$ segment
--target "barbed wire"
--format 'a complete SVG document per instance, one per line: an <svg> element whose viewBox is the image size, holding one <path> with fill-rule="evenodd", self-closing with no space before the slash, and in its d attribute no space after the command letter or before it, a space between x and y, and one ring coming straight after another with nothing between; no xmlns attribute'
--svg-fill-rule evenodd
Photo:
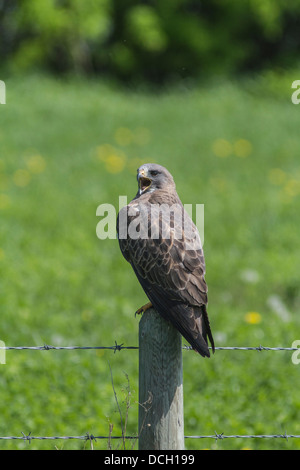
<svg viewBox="0 0 300 470"><path fill-rule="evenodd" d="M115 440L122 439L131 440L138 439L138 436L109 436L97 435L91 434L87 432L85 435L71 436L34 436L30 433L26 435L25 433L21 432L22 436L0 436L0 440L19 440L28 441L30 445L32 440L83 440L87 441L108 440ZM225 439L285 439L287 440L291 438L294 439L300 439L300 435L292 434L287 434L287 431L283 434L249 434L241 435L237 434L231 435L227 435L223 433L217 433L215 430L215 433L210 435L188 435L183 437L186 439L213 439L217 441Z"/></svg>
<svg viewBox="0 0 300 470"><path fill-rule="evenodd" d="M127 440L137 439L137 436L104 436L98 435L100 436L95 436L87 432L85 435L71 436L34 436L30 433L26 435L25 433L21 432L22 436L0 436L0 440L20 440L29 441L29 444L33 440L85 440L96 441L97 439L101 440L120 439L129 439Z"/></svg>
<svg viewBox="0 0 300 470"><path fill-rule="evenodd" d="M46 344L42 346L4 346L0 347L0 350L42 350L46 351L51 350L113 350L114 352L124 350L137 350L140 348L137 346L124 346L124 344L118 344L115 340L115 345L111 346L54 346ZM299 351L300 348L294 347L267 347L260 345L256 347L239 347L225 346L215 347L215 350L240 350L247 351L251 350L260 351ZM190 346L185 345L181 348L184 350L192 350L194 349ZM209 349L213 349L210 346Z"/></svg>
<svg viewBox="0 0 300 470"><path fill-rule="evenodd" d="M286 432L283 434L262 434L254 435L256 434L248 435L226 435L223 433L218 434L216 431L214 435L185 436L185 439L213 439L218 440L235 438L242 439L249 439L247 438L254 439L261 439L280 438L288 440L290 438L300 438L300 435L291 434L287 434Z"/></svg>
<svg viewBox="0 0 300 470"><path fill-rule="evenodd" d="M131 350L140 349L136 346L125 346L122 344L118 344L115 340L115 346L54 346L46 344L42 346L8 346L0 347L0 350L46 350L44 351L53 350L113 350L114 352L119 351L123 349Z"/></svg>
<svg viewBox="0 0 300 470"><path fill-rule="evenodd" d="M217 347L213 348L216 350L244 350L269 351L296 351L300 349L300 348L294 347L265 347L261 345L257 347L230 347L232 346ZM184 346L183 349L192 350L194 349L190 346ZM210 350L213 347L209 347Z"/></svg>

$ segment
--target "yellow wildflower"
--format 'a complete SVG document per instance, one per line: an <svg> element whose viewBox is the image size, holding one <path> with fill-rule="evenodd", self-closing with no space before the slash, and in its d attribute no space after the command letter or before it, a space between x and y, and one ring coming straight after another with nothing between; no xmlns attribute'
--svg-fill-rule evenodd
<svg viewBox="0 0 300 470"><path fill-rule="evenodd" d="M260 323L262 319L260 314L257 312L249 312L245 314L245 321L250 324L256 324Z"/></svg>
<svg viewBox="0 0 300 470"><path fill-rule="evenodd" d="M37 174L41 173L45 170L46 164L46 163L45 159L40 155L38 153L27 158L26 164L28 169L31 173Z"/></svg>
<svg viewBox="0 0 300 470"><path fill-rule="evenodd" d="M234 144L234 151L235 155L239 157L244 158L248 156L252 153L252 145L248 140L244 139L238 139Z"/></svg>
<svg viewBox="0 0 300 470"><path fill-rule="evenodd" d="M287 175L282 169L278 168L274 168L269 171L268 177L270 182L275 185L281 185L285 183L287 179Z"/></svg>
<svg viewBox="0 0 300 470"><path fill-rule="evenodd" d="M111 173L117 173L121 172L124 168L126 162L126 158L124 154L120 152L119 152L111 154L107 157L105 162L106 170Z"/></svg>
<svg viewBox="0 0 300 470"><path fill-rule="evenodd" d="M104 144L99 146L98 146L96 150L96 154L98 159L105 162L108 157L115 152L115 148L112 145L108 144Z"/></svg>
<svg viewBox="0 0 300 470"><path fill-rule="evenodd" d="M229 156L232 152L232 144L228 141L224 139L216 139L213 144L212 149L215 155L221 158L224 158Z"/></svg>
<svg viewBox="0 0 300 470"><path fill-rule="evenodd" d="M287 195L292 197L297 196L300 192L300 181L290 178L292 179L289 179L283 188Z"/></svg>

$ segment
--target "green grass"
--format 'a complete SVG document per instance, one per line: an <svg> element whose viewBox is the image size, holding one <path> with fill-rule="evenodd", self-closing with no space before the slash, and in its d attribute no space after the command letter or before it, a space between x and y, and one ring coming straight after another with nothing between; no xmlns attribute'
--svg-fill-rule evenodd
<svg viewBox="0 0 300 470"><path fill-rule="evenodd" d="M1 320L0 337L7 346L60 345L113 345L115 341L129 345L138 345L138 322L133 313L146 299L130 267L122 257L116 240L99 240L96 235L96 207L104 202L118 205L118 195L127 195L129 201L136 193L135 172L140 163L154 161L167 167L174 176L183 203L205 203L205 251L209 292L209 313L217 346L290 346L300 335L299 305L300 206L299 125L300 109L287 98L273 95L250 82L214 84L189 90L177 88L157 94L145 91L123 91L109 84L76 80L60 81L41 76L6 79L7 104L0 106L0 295ZM113 434L120 435L120 420L111 384L109 363L113 372L115 388L124 413L128 397L126 373L130 381L130 405L127 432L129 436L137 432L138 398L138 351L6 351L6 365L0 365L0 436L29 434L36 436L73 435L108 435L110 422L114 425ZM234 434L300 434L299 366L292 364L290 352L219 351L208 361L191 352L184 350L185 435ZM300 449L300 440L186 440L187 449ZM0 449L79 449L85 447L82 441L26 441L0 441ZM275 295L288 313L283 317L270 301ZM107 442L98 440L93 446L98 449L107 448Z"/></svg>

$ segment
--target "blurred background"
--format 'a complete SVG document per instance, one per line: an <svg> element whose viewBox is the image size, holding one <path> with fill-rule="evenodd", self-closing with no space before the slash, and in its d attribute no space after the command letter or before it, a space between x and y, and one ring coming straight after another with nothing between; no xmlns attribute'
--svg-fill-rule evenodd
<svg viewBox="0 0 300 470"><path fill-rule="evenodd" d="M96 209L102 203L114 204L117 213L120 194L131 200L136 193L136 168L147 161L165 165L174 176L181 201L190 204L205 204L205 252L209 293L208 309L216 346L248 346L289 347L300 338L299 303L300 144L299 137L300 108L291 101L293 81L300 79L299 33L300 1L173 0L164 2L123 0L0 0L0 78L5 84L6 104L0 104L0 339L8 346L113 346L116 341L130 347L138 344L138 320L133 314L146 300L129 265L123 259L116 239L98 240ZM107 435L121 435L120 418L112 387L110 366L128 436L137 434L138 398L138 353L134 350L32 351L6 351L6 364L0 365L0 436L20 436L21 432L38 436ZM218 351L207 361L190 351L184 351L185 435L243 434L300 434L299 365L294 365L289 351ZM186 449L300 449L298 439L228 439L216 442L208 439L186 439ZM80 441L31 441L30 449L79 449L90 446ZM0 440L0 449L27 449L29 442ZM93 446L102 449L121 446L119 441L99 440Z"/></svg>

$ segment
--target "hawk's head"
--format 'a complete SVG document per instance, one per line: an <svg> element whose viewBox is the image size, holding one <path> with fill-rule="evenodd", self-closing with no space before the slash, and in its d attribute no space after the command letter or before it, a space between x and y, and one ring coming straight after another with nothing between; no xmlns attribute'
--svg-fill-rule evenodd
<svg viewBox="0 0 300 470"><path fill-rule="evenodd" d="M139 195L143 194L147 192L152 192L158 189L162 189L168 186L175 188L175 184L172 176L167 169L157 164L147 163L139 167L137 171L137 177L139 188Z"/></svg>

